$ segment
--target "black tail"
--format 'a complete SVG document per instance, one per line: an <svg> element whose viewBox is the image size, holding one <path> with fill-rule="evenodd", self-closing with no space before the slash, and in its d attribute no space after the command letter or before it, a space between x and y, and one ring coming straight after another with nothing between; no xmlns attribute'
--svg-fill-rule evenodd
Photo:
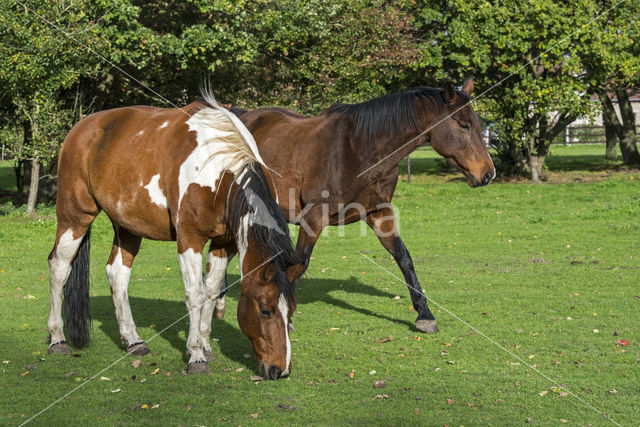
<svg viewBox="0 0 640 427"><path fill-rule="evenodd" d="M65 323L68 338L75 348L81 348L85 346L89 343L90 335L89 333L91 321L89 298L90 236L90 227L84 236L76 255L72 262L72 268L68 279L64 287L64 301Z"/></svg>

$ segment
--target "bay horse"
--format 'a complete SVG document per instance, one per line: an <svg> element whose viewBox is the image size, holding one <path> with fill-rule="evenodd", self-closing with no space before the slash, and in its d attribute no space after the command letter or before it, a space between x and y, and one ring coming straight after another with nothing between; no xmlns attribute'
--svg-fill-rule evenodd
<svg viewBox="0 0 640 427"><path fill-rule="evenodd" d="M428 307L408 250L399 235L391 202L398 179L398 162L429 140L434 150L463 172L469 185L475 187L489 184L496 177L496 170L482 138L480 120L469 101L475 85L470 77L457 92L450 83L443 89L423 87L392 94L354 105L336 104L316 117L306 117L283 108L261 108L241 113L240 118L252 133L267 164L280 174L274 174L274 183L280 196L279 203L291 223L300 225L296 251L302 257L306 270L314 246L322 230L329 225L341 225L363 220L371 227L384 247L394 258L404 276L414 308L418 314L415 325L421 332L437 332L437 322ZM217 302L215 316L224 315L224 294Z"/></svg>
<svg viewBox="0 0 640 427"><path fill-rule="evenodd" d="M211 95L185 109L166 109L144 106L125 107L99 112L81 120L66 137L59 155L58 190L56 204L57 228L54 247L49 256L50 276L50 309L48 326L51 336L50 353L70 353L65 338L61 313L63 285L67 332L73 345L81 348L89 341L89 240L91 224L101 210L111 219L115 235L106 270L113 298L120 333L129 353L139 355L151 353L148 346L137 334L129 303L127 290L133 261L138 252L142 238L165 241L176 241L189 318L187 349L189 353L188 372L193 374L210 372L207 360L212 357L209 341L210 321L229 258L238 252L241 269L241 294L238 305L238 321L241 329L251 342L261 375L272 380L289 375L291 367L291 349L287 325L295 306L295 281L303 269L292 246L287 221L272 195L274 188L251 135L237 117L217 104ZM205 281L202 274L203 250L207 241L212 241L207 256L207 273Z"/></svg>

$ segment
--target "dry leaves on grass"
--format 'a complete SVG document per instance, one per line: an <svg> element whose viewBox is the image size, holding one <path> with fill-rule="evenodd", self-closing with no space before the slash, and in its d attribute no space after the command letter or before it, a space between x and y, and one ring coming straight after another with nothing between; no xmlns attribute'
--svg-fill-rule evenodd
<svg viewBox="0 0 640 427"><path fill-rule="evenodd" d="M379 380L374 382L374 388L385 388L387 385L385 381L383 380Z"/></svg>
<svg viewBox="0 0 640 427"><path fill-rule="evenodd" d="M131 364L134 368L138 368L142 363L142 360L138 359L136 360L134 360Z"/></svg>

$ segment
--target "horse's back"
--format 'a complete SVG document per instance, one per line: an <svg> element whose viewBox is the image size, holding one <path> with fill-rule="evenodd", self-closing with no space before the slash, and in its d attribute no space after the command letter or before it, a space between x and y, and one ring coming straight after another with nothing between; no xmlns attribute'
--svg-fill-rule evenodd
<svg viewBox="0 0 640 427"><path fill-rule="evenodd" d="M171 222L168 211L172 193L168 182L177 182L177 170L189 151L190 135L186 120L188 116L180 110L174 110L143 106L135 106L102 111L91 115L80 121L72 130L63 143L59 161L59 200L70 197L69 192L74 192L76 199L84 191L83 198L90 196L98 207L106 212L110 218L136 234L151 238L165 240L172 237ZM135 210L145 210L149 213L144 218L131 214Z"/></svg>

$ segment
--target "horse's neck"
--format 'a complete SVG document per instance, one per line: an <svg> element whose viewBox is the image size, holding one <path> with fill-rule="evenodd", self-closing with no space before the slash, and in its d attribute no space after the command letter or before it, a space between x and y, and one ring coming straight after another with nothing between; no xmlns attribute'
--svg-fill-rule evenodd
<svg viewBox="0 0 640 427"><path fill-rule="evenodd" d="M361 152L366 153L365 169L367 174L373 177L384 175L391 170L395 169L402 159L406 157L419 147L427 142L430 134L426 131L436 122L432 120L427 122L421 121L420 131L412 130L395 134L380 136L368 142L364 141L360 142L363 146Z"/></svg>

